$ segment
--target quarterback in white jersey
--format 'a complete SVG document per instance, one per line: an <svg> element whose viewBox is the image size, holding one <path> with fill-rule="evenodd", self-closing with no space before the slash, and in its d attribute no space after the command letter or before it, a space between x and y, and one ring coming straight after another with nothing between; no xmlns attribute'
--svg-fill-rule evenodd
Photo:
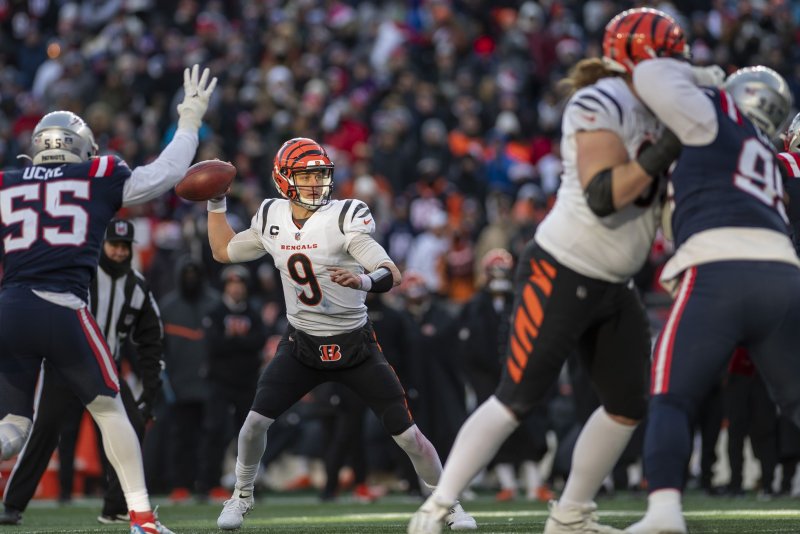
<svg viewBox="0 0 800 534"><path fill-rule="evenodd" d="M661 177L680 152L680 144L637 99L630 84L633 65L652 56L683 56L687 47L682 30L671 17L654 9L640 8L619 13L606 27L603 60L590 59L579 62L564 83L576 91L565 109L562 125L563 180L555 205L521 255L516 276L515 301L507 357L496 393L480 406L464 424L449 455L439 486L412 518L408 534L438 533L447 508L473 477L493 458L502 443L553 387L568 356L578 350L602 404L586 422L574 448L571 471L560 500L552 503L544 534L585 533L610 534L622 531L597 523L594 496L624 450L639 420L646 412L650 354L649 326L643 305L630 280L646 260L659 220L659 196Z"/></svg>
<svg viewBox="0 0 800 534"><path fill-rule="evenodd" d="M353 331L367 323L366 292L340 285L332 279L330 268L337 267L360 275L366 271L375 272L382 265L394 267L389 256L371 237L376 225L368 207L359 200L332 200L315 211L302 228L298 228L292 218L291 202L287 200L267 199L253 218L250 232L256 235L265 252L271 255L281 274L289 323L297 329L319 335L330 335Z"/></svg>
<svg viewBox="0 0 800 534"><path fill-rule="evenodd" d="M402 385L384 357L367 317L366 292L386 292L400 282L400 273L383 248L371 236L376 226L368 206L359 200L330 200L334 166L323 147L309 138L295 138L285 142L276 154L272 173L273 181L284 199L268 199L262 203L248 230L235 234L225 218L225 198L209 201L208 226L210 246L215 259L222 262L249 261L270 253L281 273L286 303L289 326L272 360L262 373L251 409L239 434L235 488L232 497L225 502L217 523L222 530L237 530L253 506L253 489L260 461L266 447L267 430L275 419L318 384L330 381L342 383L357 393L374 412L397 443L408 455L420 478L431 488L437 485L442 468L438 455L430 442L414 424ZM454 530L475 529L478 525L455 501L447 512L447 524Z"/></svg>

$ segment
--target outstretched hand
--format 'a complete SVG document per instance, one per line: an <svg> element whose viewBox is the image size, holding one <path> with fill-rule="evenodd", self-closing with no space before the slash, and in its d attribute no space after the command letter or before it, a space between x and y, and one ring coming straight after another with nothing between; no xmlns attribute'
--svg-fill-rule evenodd
<svg viewBox="0 0 800 534"><path fill-rule="evenodd" d="M338 267L328 267L327 271L331 273L330 277L332 281L342 286L357 289L361 289L361 278L357 275L346 269Z"/></svg>
<svg viewBox="0 0 800 534"><path fill-rule="evenodd" d="M724 83L726 77L726 73L719 65L712 65L708 66L692 66L692 70L696 85L712 87L721 87Z"/></svg>
<svg viewBox="0 0 800 534"><path fill-rule="evenodd" d="M178 124L178 128L183 128L199 130L204 115L208 107L209 99L217 84L217 77L212 78L209 83L210 70L206 67L200 76L200 66L196 64L193 67L184 69L184 99L177 107L179 117Z"/></svg>

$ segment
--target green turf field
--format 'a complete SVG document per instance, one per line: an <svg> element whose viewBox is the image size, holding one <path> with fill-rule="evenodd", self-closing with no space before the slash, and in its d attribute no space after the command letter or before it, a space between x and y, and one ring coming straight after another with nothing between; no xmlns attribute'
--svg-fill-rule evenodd
<svg viewBox="0 0 800 534"><path fill-rule="evenodd" d="M268 495L257 502L256 507L246 520L242 533L327 533L336 534L403 533L409 517L420 502L403 497L388 497L377 503L364 505L345 499L337 503L319 503L312 495L291 497L280 495ZM800 533L800 500L783 498L761 503L753 496L741 499L713 498L692 494L684 502L690 533ZM51 503L36 503L26 512L22 526L0 526L0 533L34 534L57 533L126 533L126 525L112 526L99 525L95 520L100 504L98 500L89 500L61 508ZM541 503L514 502L497 504L489 496L465 503L465 507L478 519L480 533L541 533L546 517L546 506ZM178 534L201 534L218 532L215 521L221 506L217 504L161 505L160 516L164 523ZM625 497L599 500L603 522L623 528L640 516L644 508L644 498Z"/></svg>

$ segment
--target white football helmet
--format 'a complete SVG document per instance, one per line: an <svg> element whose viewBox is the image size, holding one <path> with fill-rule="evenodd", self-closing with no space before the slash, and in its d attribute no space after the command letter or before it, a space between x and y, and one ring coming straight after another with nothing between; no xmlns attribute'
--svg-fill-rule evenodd
<svg viewBox="0 0 800 534"><path fill-rule="evenodd" d="M55 111L44 116L35 127L32 136L32 160L35 165L55 163L81 163L97 155L98 148L91 130L83 119L70 111Z"/></svg>
<svg viewBox="0 0 800 534"><path fill-rule="evenodd" d="M730 93L739 109L760 129L769 136L774 136L779 127L785 120L793 103L793 98L787 83L784 78L772 69L762 66L741 68L728 77L724 84L723 88Z"/></svg>
<svg viewBox="0 0 800 534"><path fill-rule="evenodd" d="M784 136L784 147L786 152L800 152L800 112L793 119Z"/></svg>

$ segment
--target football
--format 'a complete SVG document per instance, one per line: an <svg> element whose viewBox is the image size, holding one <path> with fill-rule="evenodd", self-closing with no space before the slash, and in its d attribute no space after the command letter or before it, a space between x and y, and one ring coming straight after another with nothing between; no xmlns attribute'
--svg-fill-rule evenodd
<svg viewBox="0 0 800 534"><path fill-rule="evenodd" d="M224 195L230 186L237 172L235 166L228 162L214 159L199 162L191 166L181 180L175 187L176 194L184 199L192 201L204 201Z"/></svg>

